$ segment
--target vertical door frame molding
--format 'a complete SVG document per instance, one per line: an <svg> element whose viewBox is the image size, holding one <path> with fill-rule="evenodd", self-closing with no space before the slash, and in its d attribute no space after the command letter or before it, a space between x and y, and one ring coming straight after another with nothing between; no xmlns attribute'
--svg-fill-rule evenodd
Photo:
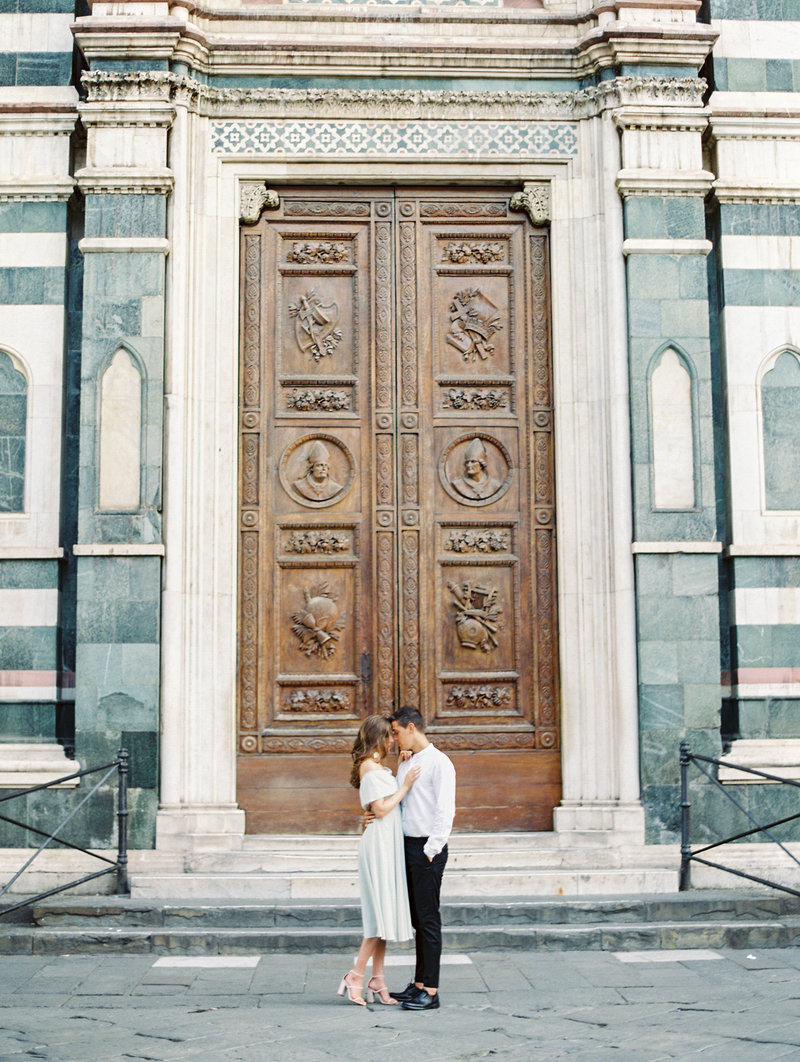
<svg viewBox="0 0 800 1062"><path fill-rule="evenodd" d="M599 844L644 843L644 822L639 797L638 740L624 273L621 203L611 180L602 177L619 169L619 139L607 114L579 123L576 155L528 163L482 158L461 166L459 181L442 161L315 158L301 161L190 154L190 145L208 131L208 118L186 115L199 126L190 137L178 122L180 158L173 159L177 199L188 200L188 186L199 190L191 222L172 234L171 277L177 297L170 300L171 359L167 405L169 449L166 474L166 552L163 637L162 805L158 814L157 845L160 849L215 850L242 845L244 814L236 805L238 563L239 323L240 186L261 181L266 187L342 183L355 171L359 183L374 185L476 185L519 192L527 185L549 185L551 206L551 303L555 431L559 655L560 659L563 799L555 814L555 829L567 845L572 831L594 830ZM573 441L584 435L598 444L577 448Z"/></svg>

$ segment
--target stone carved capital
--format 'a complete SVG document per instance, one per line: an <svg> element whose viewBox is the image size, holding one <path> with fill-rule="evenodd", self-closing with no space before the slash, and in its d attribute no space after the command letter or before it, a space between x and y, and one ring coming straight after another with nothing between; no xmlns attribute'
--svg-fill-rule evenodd
<svg viewBox="0 0 800 1062"><path fill-rule="evenodd" d="M515 211L525 211L533 224L542 224L550 221L550 189L549 184L530 184L524 186L523 191L515 193L510 199L510 210Z"/></svg>
<svg viewBox="0 0 800 1062"><path fill-rule="evenodd" d="M240 219L247 224L254 224L258 221L263 210L276 210L280 204L278 193L268 188L262 183L255 183L245 182L240 185Z"/></svg>
<svg viewBox="0 0 800 1062"><path fill-rule="evenodd" d="M507 91L473 92L447 90L357 89L219 88L203 84L193 77L158 71L123 73L92 70L81 75L89 102L143 101L164 100L182 104L205 116L221 118L238 116L287 118L298 117L358 119L429 120L475 119L482 116L510 120L576 120L593 117L606 110L633 104L666 107L702 107L706 82L698 78L624 76L615 78L596 86L568 92L531 92Z"/></svg>

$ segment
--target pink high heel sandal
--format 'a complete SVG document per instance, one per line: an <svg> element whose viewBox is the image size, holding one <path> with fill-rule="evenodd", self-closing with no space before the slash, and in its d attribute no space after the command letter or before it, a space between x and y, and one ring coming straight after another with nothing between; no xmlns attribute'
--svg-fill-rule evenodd
<svg viewBox="0 0 800 1062"><path fill-rule="evenodd" d="M352 985L347 981L348 977L354 977L359 976L351 970L342 978L337 991L338 996L343 996L346 994L350 1002L360 1006L367 1006L367 1001L362 997L363 985L363 977L361 978L362 982L362 986L356 986Z"/></svg>
<svg viewBox="0 0 800 1062"><path fill-rule="evenodd" d="M368 992L374 993L371 1002L377 997L378 1002L384 1005L397 1005L398 1001L391 997L384 978L382 975L372 976L367 985ZM382 981L382 985L378 984Z"/></svg>

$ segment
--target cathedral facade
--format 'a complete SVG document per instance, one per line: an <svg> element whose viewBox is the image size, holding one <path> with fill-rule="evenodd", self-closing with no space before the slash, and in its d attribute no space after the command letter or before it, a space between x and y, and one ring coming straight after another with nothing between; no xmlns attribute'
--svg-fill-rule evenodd
<svg viewBox="0 0 800 1062"><path fill-rule="evenodd" d="M0 678L0 788L18 790L131 752L130 840L142 873L161 859L237 849L245 835L355 834L358 809L347 786L348 752L362 716L412 703L459 771L458 829L478 834L525 832L621 857L632 866L679 841L679 748L800 779L800 102L800 8L794 0L265 0L8 0L0 3ZM719 776L752 814L787 815L776 785ZM103 848L112 838L113 794L74 817L83 842ZM40 826L79 803L73 783L27 799L29 820ZM692 799L700 822L716 819L714 786L696 785ZM0 848L21 849L30 842L18 827L2 824Z"/></svg>

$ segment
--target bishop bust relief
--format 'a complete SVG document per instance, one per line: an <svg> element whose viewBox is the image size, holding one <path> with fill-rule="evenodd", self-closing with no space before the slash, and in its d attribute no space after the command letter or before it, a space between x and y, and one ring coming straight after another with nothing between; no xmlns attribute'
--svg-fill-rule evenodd
<svg viewBox="0 0 800 1062"><path fill-rule="evenodd" d="M491 436L476 433L456 440L443 452L439 464L440 482L451 498L463 505L484 506L499 500L507 491L510 485L513 469L510 456L503 445Z"/></svg>
<svg viewBox="0 0 800 1062"><path fill-rule="evenodd" d="M325 507L336 504L347 494L353 482L355 472L353 456L342 440L328 434L301 437L286 447L280 461L279 472L281 483L289 495L301 505L311 507Z"/></svg>

